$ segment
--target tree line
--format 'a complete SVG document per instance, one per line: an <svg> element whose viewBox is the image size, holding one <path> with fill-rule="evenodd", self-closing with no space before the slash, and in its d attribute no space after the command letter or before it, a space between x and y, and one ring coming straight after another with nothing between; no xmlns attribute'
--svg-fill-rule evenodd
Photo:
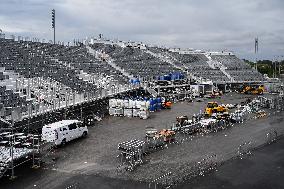
<svg viewBox="0 0 284 189"><path fill-rule="evenodd" d="M280 69L280 74L284 74L284 60L280 61L280 65L278 61L264 60L259 60L258 62L257 60L257 68L259 72L263 74L267 74L269 77L273 77L275 73L276 78L277 77L279 76L279 67ZM253 68L255 68L256 67L256 63L245 59L242 59Z"/></svg>

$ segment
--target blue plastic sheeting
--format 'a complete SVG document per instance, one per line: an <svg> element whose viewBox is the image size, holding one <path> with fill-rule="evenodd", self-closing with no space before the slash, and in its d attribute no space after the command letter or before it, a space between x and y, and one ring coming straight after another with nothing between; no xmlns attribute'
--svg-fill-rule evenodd
<svg viewBox="0 0 284 189"><path fill-rule="evenodd" d="M157 76L156 79L162 81L167 81L180 80L185 78L185 77L182 73L178 72L174 73L170 73L166 75L161 76Z"/></svg>
<svg viewBox="0 0 284 189"><path fill-rule="evenodd" d="M161 103L161 101L162 101L160 97L159 97L156 99L157 103Z"/></svg>
<svg viewBox="0 0 284 189"><path fill-rule="evenodd" d="M150 110L152 112L156 111L155 110L155 106L154 105L150 105L149 111Z"/></svg>
<svg viewBox="0 0 284 189"><path fill-rule="evenodd" d="M162 103L157 103L156 108L157 110L161 110L162 108Z"/></svg>
<svg viewBox="0 0 284 189"><path fill-rule="evenodd" d="M130 82L132 84L140 84L140 80L136 78L134 79L130 79L129 83Z"/></svg>

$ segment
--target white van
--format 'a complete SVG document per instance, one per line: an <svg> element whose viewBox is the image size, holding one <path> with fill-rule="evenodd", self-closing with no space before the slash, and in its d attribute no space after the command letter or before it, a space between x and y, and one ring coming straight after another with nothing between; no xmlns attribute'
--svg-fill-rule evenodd
<svg viewBox="0 0 284 189"><path fill-rule="evenodd" d="M54 142L56 146L57 145L65 145L67 141L68 142L77 138L81 137L85 137L88 133L88 131L87 126L84 126L82 122L77 120L63 120L58 122L57 122L43 126L42 131L42 140L45 141L50 142Z"/></svg>

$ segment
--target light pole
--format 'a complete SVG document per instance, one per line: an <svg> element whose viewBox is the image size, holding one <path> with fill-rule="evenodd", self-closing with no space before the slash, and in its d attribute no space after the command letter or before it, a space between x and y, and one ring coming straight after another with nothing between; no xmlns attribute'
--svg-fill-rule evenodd
<svg viewBox="0 0 284 189"><path fill-rule="evenodd" d="M278 77L277 76L277 73L276 64L278 60L276 57L276 61L274 63L274 74L275 72L274 78Z"/></svg>
<svg viewBox="0 0 284 189"><path fill-rule="evenodd" d="M54 45L56 43L55 40L55 9L52 9L52 27L54 31L53 30L54 36Z"/></svg>
<svg viewBox="0 0 284 189"><path fill-rule="evenodd" d="M257 63L257 59L258 49L259 41L258 43L258 38L259 37L255 38L255 56L256 62L255 66L256 70L258 70Z"/></svg>
<svg viewBox="0 0 284 189"><path fill-rule="evenodd" d="M279 69L278 67L279 76L280 76L281 72L281 64L284 56L283 55L279 55L278 58L279 63L278 61L279 65Z"/></svg>

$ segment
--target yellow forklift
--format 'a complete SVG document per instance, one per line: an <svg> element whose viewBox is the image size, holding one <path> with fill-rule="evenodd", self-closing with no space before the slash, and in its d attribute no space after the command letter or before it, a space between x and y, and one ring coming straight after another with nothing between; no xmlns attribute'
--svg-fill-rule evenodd
<svg viewBox="0 0 284 189"><path fill-rule="evenodd" d="M217 105L219 104L216 102L208 102L206 109L205 107L205 112L204 112L207 117L211 117L213 113L223 113L228 112L228 109L225 107L221 105Z"/></svg>
<svg viewBox="0 0 284 189"><path fill-rule="evenodd" d="M259 95L263 94L265 90L263 85L248 85L244 86L241 90L241 93L244 94L248 94Z"/></svg>

